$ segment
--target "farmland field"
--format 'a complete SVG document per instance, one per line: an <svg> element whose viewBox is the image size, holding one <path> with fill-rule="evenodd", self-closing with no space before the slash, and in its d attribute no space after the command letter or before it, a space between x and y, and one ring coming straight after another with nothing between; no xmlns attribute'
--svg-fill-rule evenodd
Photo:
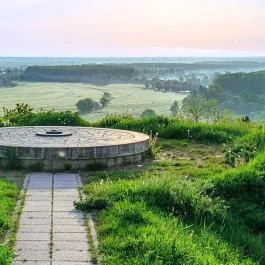
<svg viewBox="0 0 265 265"><path fill-rule="evenodd" d="M97 86L89 84L73 83L50 83L28 82L20 82L17 87L9 88L0 88L0 105L1 107L13 108L14 105L19 102L27 103L36 109L44 109L67 110L76 111L76 107L75 105L80 99L87 98L91 98L97 101L102 97L104 92L110 92L113 98L110 103L106 108L98 110L86 115L86 118L93 120L99 119L109 113L129 113L135 115L141 114L144 109L151 108L160 114L170 114L169 110L172 103L176 100L180 102L186 95L168 92L166 93L144 89L142 85L120 84L115 84L104 86Z"/></svg>

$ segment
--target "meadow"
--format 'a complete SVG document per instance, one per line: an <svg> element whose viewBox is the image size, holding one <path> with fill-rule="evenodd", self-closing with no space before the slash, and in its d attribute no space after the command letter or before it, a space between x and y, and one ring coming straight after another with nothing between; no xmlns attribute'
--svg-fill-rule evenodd
<svg viewBox="0 0 265 265"><path fill-rule="evenodd" d="M265 265L265 255L264 196L265 184L264 180L265 146L263 125L254 123L249 124L238 121L213 125L204 123L194 123L183 120L171 120L169 124L165 125L165 120L154 120L141 120L116 123L115 127L127 128L131 126L140 130L140 126L147 128L156 123L156 128L162 138L158 142L155 161L138 168L131 168L102 172L91 172L83 173L83 179L86 184L84 190L88 195L87 200L80 202L77 206L83 210L92 211L95 217L100 244L99 252L105 265L123 264L127 265L170 265L183 264L187 265L252 264ZM227 154L235 159L237 163L232 164L227 163ZM187 137L191 134L193 138Z"/></svg>
<svg viewBox="0 0 265 265"><path fill-rule="evenodd" d="M170 107L175 100L179 101L179 104L185 96L185 94L156 92L156 91L144 89L143 85L115 84L103 86L98 86L89 84L75 83L53 83L45 82L41 83L37 82L19 82L17 87L9 88L0 88L0 106L8 108L13 108L16 103L21 102L30 104L34 109L38 110L42 108L46 110L50 109L54 109L58 111L70 110L71 111L77 111L75 104L81 99L88 98L98 101L102 97L104 92L109 92L113 98L108 106L83 116L84 117L89 120L97 120L104 117L106 114L115 113L132 113L137 116L141 114L143 110L149 108L154 109L157 113L170 115Z"/></svg>
<svg viewBox="0 0 265 265"><path fill-rule="evenodd" d="M14 241L14 234L16 230L17 222L16 218L13 216L16 203L19 197L19 191L22 186L24 175L23 173L19 172L10 171L6 171L0 170L0 265L7 265L11 264L11 262L13 255L11 248ZM9 240L7 241L6 239L7 235Z"/></svg>

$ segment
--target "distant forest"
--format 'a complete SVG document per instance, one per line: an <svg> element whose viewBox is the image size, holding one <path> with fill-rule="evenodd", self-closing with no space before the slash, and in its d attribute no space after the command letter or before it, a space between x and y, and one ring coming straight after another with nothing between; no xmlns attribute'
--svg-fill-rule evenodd
<svg viewBox="0 0 265 265"><path fill-rule="evenodd" d="M259 72L225 74L216 76L214 80L213 79L213 84L208 87L201 86L197 91L202 97L210 99L216 99L219 105L223 109L228 109L233 111L238 114L258 117L265 118L265 71L257 71Z"/></svg>
<svg viewBox="0 0 265 265"><path fill-rule="evenodd" d="M242 62L227 61L225 62L211 62L189 63L144 63L122 64L94 64L72 65L44 66L30 66L22 71L18 71L17 79L29 81L84 82L88 82L96 84L125 83L135 83L146 84L146 80L149 81L149 86L161 89L161 85L166 90L192 90L194 84L198 85L198 80L201 80L200 84L205 85L209 85L211 80L219 73L242 71L253 71L263 69L265 68L265 62L250 62L252 61ZM193 84L189 89L186 84L173 84L167 85L163 82L172 80L191 83ZM164 80L160 86L158 83L155 86L153 80Z"/></svg>
<svg viewBox="0 0 265 265"><path fill-rule="evenodd" d="M265 62L243 61L213 61L209 62L189 63L139 63L117 64L96 64L45 66L30 66L24 69L19 68L5 69L0 76L0 87L9 86L14 86L13 80L24 81L53 82L68 82L89 83L97 85L118 84L127 83L143 85L147 89L166 92L176 92L187 91L196 93L205 98L211 99L215 99L221 109L228 109L239 115L246 115L253 117L265 119L265 71L256 71L265 68Z"/></svg>

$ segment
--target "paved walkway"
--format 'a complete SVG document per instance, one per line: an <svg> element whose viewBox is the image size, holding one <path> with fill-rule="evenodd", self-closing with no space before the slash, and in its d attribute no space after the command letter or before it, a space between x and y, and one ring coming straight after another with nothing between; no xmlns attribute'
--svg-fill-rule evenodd
<svg viewBox="0 0 265 265"><path fill-rule="evenodd" d="M87 233L82 213L74 209L73 201L79 200L79 194L78 189L80 182L79 175L71 174L59 174L37 173L32 173L27 176L25 182L27 188L25 204L21 217L19 230L17 236L17 241L15 245L15 251L17 255L12 265L86 265L91 264L90 259L89 248L87 240Z"/></svg>

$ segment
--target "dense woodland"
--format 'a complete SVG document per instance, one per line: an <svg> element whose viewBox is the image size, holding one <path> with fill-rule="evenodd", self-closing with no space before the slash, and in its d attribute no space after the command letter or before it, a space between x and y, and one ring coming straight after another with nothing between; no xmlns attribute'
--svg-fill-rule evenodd
<svg viewBox="0 0 265 265"><path fill-rule="evenodd" d="M135 77L136 73L135 68L125 65L116 65L110 64L108 65L87 65L57 66L31 66L27 68L21 76L21 80L32 81L44 81L69 82L92 82L96 83L123 82L128 82Z"/></svg>
<svg viewBox="0 0 265 265"><path fill-rule="evenodd" d="M208 85L209 79L211 79L218 73L242 71L253 71L260 70L265 68L265 62L259 62L223 61L215 62L211 61L209 62L187 63L139 63L117 64L94 64L72 65L33 66L29 66L24 69L12 68L13 75L20 79L28 81L44 81L71 82L114 83L116 82L121 83L125 82L138 83L143 83L144 80L151 80L155 78L158 78L162 80L174 80L185 81L188 79L195 78L200 79L203 85Z"/></svg>
<svg viewBox="0 0 265 265"><path fill-rule="evenodd" d="M257 71L259 72L225 74L216 76L213 82L213 84L208 87L201 86L198 90L199 94L203 97L210 99L215 99L220 107L224 109L229 109L240 115L246 115L254 117L259 117L264 118L265 110L265 71Z"/></svg>

